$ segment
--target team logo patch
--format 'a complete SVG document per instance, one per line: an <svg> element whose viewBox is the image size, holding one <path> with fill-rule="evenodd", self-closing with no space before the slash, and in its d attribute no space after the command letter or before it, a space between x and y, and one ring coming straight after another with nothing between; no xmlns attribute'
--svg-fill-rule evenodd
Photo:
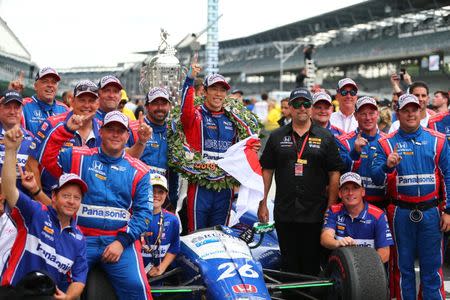
<svg viewBox="0 0 450 300"><path fill-rule="evenodd" d="M47 226L44 226L43 230L49 234L53 234L54 232L55 231L51 228Z"/></svg>

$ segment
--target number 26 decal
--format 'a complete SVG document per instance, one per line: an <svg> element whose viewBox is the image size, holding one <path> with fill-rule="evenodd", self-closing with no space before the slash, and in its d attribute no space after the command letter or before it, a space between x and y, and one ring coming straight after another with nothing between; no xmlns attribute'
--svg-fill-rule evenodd
<svg viewBox="0 0 450 300"><path fill-rule="evenodd" d="M217 280L217 281L232 277L233 277L237 274L236 272L236 267L234 263L227 262L222 264L218 267L218 271L219 270L225 269L222 273ZM246 264L242 266L237 270L240 276L245 277L254 278L258 278L259 276L257 272L253 270L251 265L247 264Z"/></svg>

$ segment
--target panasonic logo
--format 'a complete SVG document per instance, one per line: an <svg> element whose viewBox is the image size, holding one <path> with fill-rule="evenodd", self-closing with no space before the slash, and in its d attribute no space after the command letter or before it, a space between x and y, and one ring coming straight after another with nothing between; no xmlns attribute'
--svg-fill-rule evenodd
<svg viewBox="0 0 450 300"><path fill-rule="evenodd" d="M32 235L28 235L25 249L29 252L40 257L45 260L47 264L57 269L61 273L65 274L70 270L73 264L72 260L60 254L56 253L56 250L51 246L44 243L38 238Z"/></svg>
<svg viewBox="0 0 450 300"><path fill-rule="evenodd" d="M124 221L128 221L130 218L130 214L127 210L119 208L111 207L105 207L90 205L82 204L79 209L77 214L79 217L98 218L102 218L114 220Z"/></svg>
<svg viewBox="0 0 450 300"><path fill-rule="evenodd" d="M433 174L423 174L421 175L416 175L398 176L397 179L397 185L400 186L422 185L428 185L435 184L435 175Z"/></svg>

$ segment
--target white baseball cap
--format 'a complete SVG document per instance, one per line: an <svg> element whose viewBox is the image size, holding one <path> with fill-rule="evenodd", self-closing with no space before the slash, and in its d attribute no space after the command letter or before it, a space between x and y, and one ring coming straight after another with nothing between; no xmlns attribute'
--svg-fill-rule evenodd
<svg viewBox="0 0 450 300"><path fill-rule="evenodd" d="M324 101L330 104L330 105L332 104L332 100L330 96L327 93L323 92L318 92L313 94L313 105L320 101Z"/></svg>
<svg viewBox="0 0 450 300"><path fill-rule="evenodd" d="M61 81L59 80L61 79L58 73L54 68L49 67L45 67L41 69L40 69L38 73L36 74L35 81L36 81L48 75L52 75L57 78L57 81Z"/></svg>
<svg viewBox="0 0 450 300"><path fill-rule="evenodd" d="M129 122L128 117L119 111L112 111L108 113L107 113L104 119L104 121L102 127L107 125L108 124L113 122L117 122L121 124L126 128L128 129L128 126Z"/></svg>
<svg viewBox="0 0 450 300"><path fill-rule="evenodd" d="M150 103L158 98L162 98L165 99L170 102L170 96L168 91L167 90L167 89L159 87L155 87L151 89L150 89L146 96L146 103L144 104L148 104Z"/></svg>
<svg viewBox="0 0 450 300"><path fill-rule="evenodd" d="M156 186L157 185L162 187L167 191L168 191L167 180L164 176L157 173L154 173L150 175L150 184L151 182L152 186Z"/></svg>
<svg viewBox="0 0 450 300"><path fill-rule="evenodd" d="M420 107L420 104L418 99L415 95L411 94L404 94L400 96L398 100L398 108L399 110L403 108L408 104L413 103Z"/></svg>
<svg viewBox="0 0 450 300"><path fill-rule="evenodd" d="M204 84L206 87L209 87L217 83L221 83L225 86L226 90L229 90L231 88L225 77L219 74L211 74L205 77Z"/></svg>
<svg viewBox="0 0 450 300"><path fill-rule="evenodd" d="M376 108L374 109L378 109L377 103L375 99L367 96L363 96L358 99L356 103L356 111L358 111L362 106L366 105L370 105L374 107Z"/></svg>
<svg viewBox="0 0 450 300"><path fill-rule="evenodd" d="M54 189L54 190L58 190L68 183L72 183L77 184L80 188L83 194L87 192L88 188L87 184L77 175L73 173L65 173L60 176L58 183Z"/></svg>
<svg viewBox="0 0 450 300"><path fill-rule="evenodd" d="M116 85L120 89L121 89L122 91L123 87L119 79L116 77L112 75L106 75L100 79L98 86L99 86L99 89L103 89L106 86L110 84Z"/></svg>
<svg viewBox="0 0 450 300"><path fill-rule="evenodd" d="M345 183L352 182L362 187L362 181L360 175L356 173L352 172L346 172L348 173L344 173L340 178L339 187L340 189Z"/></svg>
<svg viewBox="0 0 450 300"><path fill-rule="evenodd" d="M345 86L347 85L351 85L355 87L357 91L358 89L358 88L355 82L350 78L344 78L340 80L339 79L337 89L340 90Z"/></svg>

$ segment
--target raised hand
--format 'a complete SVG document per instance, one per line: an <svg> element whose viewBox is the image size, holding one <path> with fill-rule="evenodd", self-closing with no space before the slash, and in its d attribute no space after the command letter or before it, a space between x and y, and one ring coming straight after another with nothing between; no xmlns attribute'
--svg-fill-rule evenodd
<svg viewBox="0 0 450 300"><path fill-rule="evenodd" d="M355 151L358 151L356 152L361 153L363 147L367 145L368 144L368 140L363 137L362 138L362 133L360 130L355 141Z"/></svg>
<svg viewBox="0 0 450 300"><path fill-rule="evenodd" d="M198 55L194 55L194 57L191 64L188 74L188 77L193 79L196 78L201 71L202 69L200 65L198 63Z"/></svg>
<svg viewBox="0 0 450 300"><path fill-rule="evenodd" d="M75 131L76 131L82 127L84 122L88 117L86 116L79 115L73 114L67 122L67 126L70 130Z"/></svg>
<svg viewBox="0 0 450 300"><path fill-rule="evenodd" d="M19 125L16 125L16 126L6 132L4 136L4 143L5 149L12 150L10 149L18 151L17 150L20 146L23 139L23 133Z"/></svg>
<svg viewBox="0 0 450 300"><path fill-rule="evenodd" d="M22 167L20 166L18 166L18 168L21 179L22 186L32 193L32 194L36 192L39 188L33 173L28 171L23 171Z"/></svg>
<svg viewBox="0 0 450 300"><path fill-rule="evenodd" d="M142 111L139 114L138 120L139 126L137 134L138 134L138 142L145 145L145 144L152 136L153 131L151 126L147 125L144 119L144 115Z"/></svg>
<svg viewBox="0 0 450 300"><path fill-rule="evenodd" d="M8 89L12 89L18 91L16 92L22 93L24 89L24 72L22 71L21 70L17 79L10 82L8 86Z"/></svg>
<svg viewBox="0 0 450 300"><path fill-rule="evenodd" d="M392 153L389 154L386 164L388 168L392 168L396 166L401 162L402 158L398 152L398 148L396 144L395 146Z"/></svg>

